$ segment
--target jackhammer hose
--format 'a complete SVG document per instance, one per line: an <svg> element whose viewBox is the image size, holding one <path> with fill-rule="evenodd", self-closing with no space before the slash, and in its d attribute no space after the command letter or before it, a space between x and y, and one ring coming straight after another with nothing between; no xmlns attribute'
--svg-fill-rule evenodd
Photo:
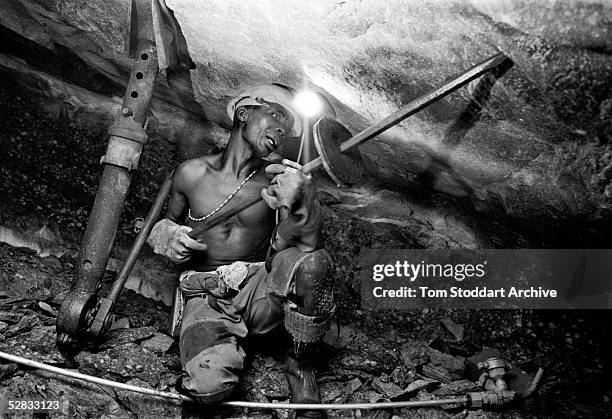
<svg viewBox="0 0 612 419"><path fill-rule="evenodd" d="M277 409L308 410L345 410L368 409L387 409L413 407L432 407L449 404L467 404L471 401L466 395L452 398L432 400L414 401L367 403L337 404L304 404L282 403L270 403L239 401L230 401L222 402L221 405L229 407L242 408ZM5 353L0 351L0 358L27 366L52 372L58 374L116 388L169 399L191 402L196 402L190 397L180 394L149 389L96 377L52 366L25 358Z"/></svg>
<svg viewBox="0 0 612 419"><path fill-rule="evenodd" d="M48 371L58 374L91 382L116 388L133 391L145 394L177 400L189 401L193 401L192 399L184 395L143 388L100 378L61 368L56 367L18 356L5 353L0 351L0 357L9 361L17 363L31 367Z"/></svg>

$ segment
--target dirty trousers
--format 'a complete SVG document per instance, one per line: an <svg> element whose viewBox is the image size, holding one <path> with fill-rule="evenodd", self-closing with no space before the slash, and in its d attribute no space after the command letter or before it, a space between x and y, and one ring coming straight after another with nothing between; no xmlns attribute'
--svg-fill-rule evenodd
<svg viewBox="0 0 612 419"><path fill-rule="evenodd" d="M216 403L228 397L238 383L246 355L239 342L249 334L264 334L273 330L282 322L285 302L292 283L292 278L300 263L308 254L293 247L277 253L272 262L272 270L268 273L263 265L249 271L246 282L237 295L230 299L215 299L208 295L190 297L185 303L180 334L180 354L184 373L182 383L182 388L202 403Z"/></svg>

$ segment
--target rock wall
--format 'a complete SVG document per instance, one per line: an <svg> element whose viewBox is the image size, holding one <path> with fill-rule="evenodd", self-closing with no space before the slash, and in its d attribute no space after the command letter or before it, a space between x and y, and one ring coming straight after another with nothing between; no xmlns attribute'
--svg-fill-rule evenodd
<svg viewBox="0 0 612 419"><path fill-rule="evenodd" d="M373 0L335 2L266 1L257 3L167 0L178 20L197 68L191 72L179 71L159 78L151 108L150 132L178 145L180 159L225 143L230 122L224 110L228 99L250 84L273 81L322 91L337 108L339 120L355 133L480 61L501 50L515 63L507 71L477 80L362 146L366 171L362 185L351 191L375 196L387 188L392 208L406 207L404 212L387 213L361 206L362 216L372 221L417 217L433 225L450 224L450 228L439 232L441 241L463 237L479 237L466 245L472 247L559 246L570 243L600 244L609 230L612 168L610 141L612 134L612 40L612 6L602 1L473 1L377 2ZM128 32L127 2L85 2L13 0L0 3L3 44L0 48L0 70L11 74L26 88L40 93L51 111L66 110L70 117L108 125L119 105L131 64L123 48ZM557 225L565 232L553 233Z"/></svg>

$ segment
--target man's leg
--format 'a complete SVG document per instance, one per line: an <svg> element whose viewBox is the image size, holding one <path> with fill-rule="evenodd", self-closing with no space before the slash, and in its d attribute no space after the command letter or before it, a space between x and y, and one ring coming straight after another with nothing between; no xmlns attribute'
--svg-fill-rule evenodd
<svg viewBox="0 0 612 419"><path fill-rule="evenodd" d="M294 340L294 349L287 357L286 372L292 395L292 403L319 403L319 397L314 370L311 360L312 349L328 329L331 316L334 310L333 295L333 283L329 274L332 266L331 256L323 249L310 253L305 253L296 248L289 248L276 254L271 263L271 271L266 274L262 266L261 281L250 281L241 291L234 301L238 311L242 313L249 332L253 334L264 334L270 332L284 320L285 327ZM322 411L314 411L308 412L298 411L302 417L320 417Z"/></svg>
<svg viewBox="0 0 612 419"><path fill-rule="evenodd" d="M238 339L246 336L246 328L240 318L236 318L233 312L233 306L222 300L213 300L214 310L208 300L212 297L192 297L186 302L180 337L180 348L181 362L185 373L182 380L182 388L199 402L205 404L214 404L228 398L235 389L239 380L239 374L242 370L246 354L240 345Z"/></svg>
<svg viewBox="0 0 612 419"><path fill-rule="evenodd" d="M297 269L294 279L293 292L288 295L289 304L285 307L285 325L287 330L293 338L295 348L287 354L285 371L290 387L292 396L291 401L295 403L320 403L319 393L315 375L314 354L317 344L328 329L330 320L334 310L333 293L333 284L330 273L332 266L332 262L328 253L323 250L318 250L303 258ZM300 411L297 416L314 418L323 416L323 411Z"/></svg>

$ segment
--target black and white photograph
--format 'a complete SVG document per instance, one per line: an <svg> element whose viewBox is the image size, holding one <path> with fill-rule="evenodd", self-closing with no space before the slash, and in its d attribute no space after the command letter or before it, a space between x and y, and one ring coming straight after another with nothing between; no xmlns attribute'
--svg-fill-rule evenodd
<svg viewBox="0 0 612 419"><path fill-rule="evenodd" d="M362 418L367 419L612 418L612 3L607 0L0 0L0 418Z"/></svg>

